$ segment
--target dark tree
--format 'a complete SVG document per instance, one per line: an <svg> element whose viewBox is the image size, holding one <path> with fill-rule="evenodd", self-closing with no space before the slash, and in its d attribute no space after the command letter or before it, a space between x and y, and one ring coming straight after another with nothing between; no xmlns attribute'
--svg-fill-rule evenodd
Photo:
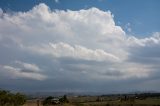
<svg viewBox="0 0 160 106"><path fill-rule="evenodd" d="M69 100L68 100L66 95L63 96L63 97L58 100L62 103L69 103Z"/></svg>
<svg viewBox="0 0 160 106"><path fill-rule="evenodd" d="M19 93L14 94L9 92L10 91L0 90L0 106L19 106L23 105L26 101L26 99L25 95L23 95Z"/></svg>
<svg viewBox="0 0 160 106"><path fill-rule="evenodd" d="M46 106L44 105L48 105L52 104L52 99L54 99L54 97L50 96L48 97L43 101L43 105Z"/></svg>

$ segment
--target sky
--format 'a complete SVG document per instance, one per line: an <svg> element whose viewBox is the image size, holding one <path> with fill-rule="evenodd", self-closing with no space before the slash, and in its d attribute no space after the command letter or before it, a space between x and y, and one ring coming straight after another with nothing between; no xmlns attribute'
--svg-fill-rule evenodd
<svg viewBox="0 0 160 106"><path fill-rule="evenodd" d="M7 89L17 91L57 91L80 92L99 92L106 93L123 92L146 91L156 91L160 92L160 31L160 23L159 21L160 17L159 8L160 0L80 0L4 0L0 0L0 89Z"/></svg>

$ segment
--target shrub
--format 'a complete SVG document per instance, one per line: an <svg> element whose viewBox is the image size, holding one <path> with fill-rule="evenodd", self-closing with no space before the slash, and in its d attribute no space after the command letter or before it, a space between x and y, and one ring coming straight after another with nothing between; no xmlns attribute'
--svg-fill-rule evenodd
<svg viewBox="0 0 160 106"><path fill-rule="evenodd" d="M14 94L9 92L10 91L0 90L0 106L19 106L23 105L26 101L26 99L25 95L18 93Z"/></svg>

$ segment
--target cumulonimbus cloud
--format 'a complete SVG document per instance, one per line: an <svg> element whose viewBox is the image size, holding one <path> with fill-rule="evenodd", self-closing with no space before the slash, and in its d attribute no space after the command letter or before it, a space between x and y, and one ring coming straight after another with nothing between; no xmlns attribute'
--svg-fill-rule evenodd
<svg viewBox="0 0 160 106"><path fill-rule="evenodd" d="M149 77L151 73L157 72L158 68L152 68L156 65L152 63L148 64L142 59L148 59L148 57L144 57L146 53L150 57L151 61L157 58L159 62L159 55L160 49L156 49L160 46L160 37L158 32L153 35L149 37L140 39L134 36L128 36L123 29L115 24L113 14L109 11L103 11L97 8L83 9L77 11L67 10L68 11L60 10L52 10L45 4L41 3L30 10L26 12L22 12L4 13L0 8L0 49L4 51L9 51L8 54L0 53L0 57L5 57L6 62L1 61L1 64L7 64L3 67L8 70L14 70L13 73L17 73L17 76L27 77L32 76L31 79L35 78L40 77L40 79L45 79L45 77L39 74L24 73L27 71L20 72L20 70L13 66L12 67L7 65L12 61L24 59L20 55L26 56L27 55L31 63L34 61L30 58L36 55L37 56L56 61L56 62L52 64L56 67L53 71L55 76L60 69L66 70L66 72L70 72L67 70L83 70L87 77L100 79L102 78L108 78L110 77L116 79L118 74L118 78ZM32 64L28 63L21 63L17 62L17 64L21 64L24 68L29 67L33 69L38 73L40 69L36 66ZM145 51L149 49L158 55L153 55L153 53L148 53ZM84 61L87 61L87 65L86 69L79 66L84 66ZM70 63L62 62L63 58L68 59ZM45 69L44 73L49 73ZM10 60L9 54L12 58ZM14 50L14 55L12 54Z"/></svg>

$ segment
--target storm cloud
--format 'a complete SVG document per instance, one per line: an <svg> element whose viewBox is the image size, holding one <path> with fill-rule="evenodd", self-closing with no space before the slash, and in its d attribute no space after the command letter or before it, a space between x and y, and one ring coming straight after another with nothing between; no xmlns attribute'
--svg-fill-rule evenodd
<svg viewBox="0 0 160 106"><path fill-rule="evenodd" d="M117 26L114 20L114 15L109 11L103 11L97 8L82 9L77 11L67 10L52 10L45 4L42 3L37 5L27 12L18 12L6 13L0 8L0 74L0 84L4 87L13 86L8 80L12 79L15 84L15 86L25 89L26 86L22 82L26 82L27 85L30 80L33 80L32 84L44 86L49 86L51 90L57 89L61 90L72 89L104 90L121 90L131 86L137 89L143 89L143 85L149 88L148 89L158 90L153 84L158 84L160 76L159 77L160 53L160 33L158 32L153 33L150 37L142 38L137 38L131 35L127 35L121 26ZM49 90L42 86L41 90ZM17 82L20 78L22 83ZM32 87L36 90L36 85ZM119 88L115 88L116 84Z"/></svg>

